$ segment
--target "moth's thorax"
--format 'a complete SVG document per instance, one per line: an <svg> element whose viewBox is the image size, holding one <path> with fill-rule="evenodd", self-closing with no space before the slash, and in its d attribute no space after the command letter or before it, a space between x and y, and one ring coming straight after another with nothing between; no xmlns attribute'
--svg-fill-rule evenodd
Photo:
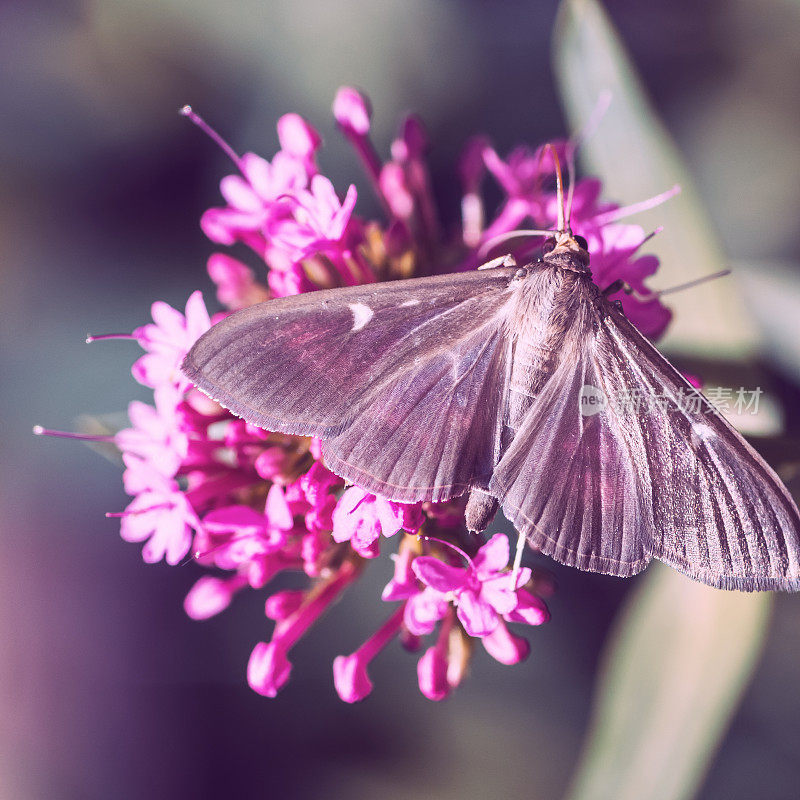
<svg viewBox="0 0 800 800"><path fill-rule="evenodd" d="M511 354L508 406L504 420L506 428L505 439L509 439L513 431L517 430L525 413L564 357L570 357L564 352L567 333L585 312L587 286L593 286L588 271L562 266L561 262L581 264L563 251L527 268L527 275L517 287L510 341Z"/></svg>

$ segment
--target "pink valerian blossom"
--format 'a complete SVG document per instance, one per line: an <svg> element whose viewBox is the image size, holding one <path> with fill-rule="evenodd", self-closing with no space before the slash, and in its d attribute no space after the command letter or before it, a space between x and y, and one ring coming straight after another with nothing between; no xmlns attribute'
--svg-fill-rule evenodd
<svg viewBox="0 0 800 800"><path fill-rule="evenodd" d="M194 619L206 619L225 610L241 591L262 590L273 634L254 646L247 669L248 682L257 693L273 697L291 676L290 650L368 567L388 571L387 548L395 568L382 593L382 602L394 605L377 631L349 655L339 655L333 662L333 685L343 701L356 702L371 693L370 664L394 640L418 655L417 676L421 693L433 700L445 699L464 677L477 639L493 659L508 666L526 658L531 647L515 626L538 626L548 620L549 582L539 571L524 567L511 577L508 537L498 533L484 543L466 533L463 496L444 503L399 504L348 485L324 465L319 440L261 430L237 418L190 386L177 367L196 339L225 314L210 317L200 292L192 293L183 312L157 301L152 307L152 321L130 333L91 337L134 339L146 352L132 366L135 379L154 390L154 406L134 401L129 407L130 426L113 435L84 437L114 442L123 453L125 490L133 499L120 516L122 538L143 544L143 559L174 564L190 558L204 571L186 596L185 612ZM240 156L188 108L183 111L227 152L236 169L219 184L224 204L203 214L201 228L218 245L244 244L251 252L250 264L221 251L210 256L207 269L225 313L268 299L328 287L470 268L496 254L492 240L520 227L551 228L557 216L552 149L520 146L503 158L484 136L467 141L460 163L462 228L445 236L426 158L429 140L420 119L406 116L385 160L370 140L371 108L365 95L347 86L335 95L334 114L339 129L354 148L385 214L382 220L364 220L356 214L357 187L336 187L317 168L320 134L298 114L285 114L277 123L280 148L269 160L251 152ZM622 278L635 292L619 296L628 314L649 336L659 335L670 315L643 282L658 267L655 258L637 253L646 238L641 228L618 221L629 211L602 200L600 182L587 178L574 186L572 228L588 240L595 278L602 287ZM287 570L305 576L302 588L271 590L271 579ZM542 246L542 239L515 240L513 252L522 260ZM487 207L483 184L495 180L504 197L497 209ZM572 157L573 143L560 141L553 148L563 162Z"/></svg>
<svg viewBox="0 0 800 800"><path fill-rule="evenodd" d="M122 452L142 457L155 472L166 477L172 477L177 473L188 454L189 442L187 434L179 420L177 410L181 397L169 380L154 391L155 408L139 401L134 401L129 404L128 415L133 427L120 430L113 439Z"/></svg>
<svg viewBox="0 0 800 800"><path fill-rule="evenodd" d="M214 253L208 258L207 269L209 276L217 287L217 299L221 305L233 311L241 309L269 299L269 292L267 288L257 282L254 271L241 262L223 253Z"/></svg>
<svg viewBox="0 0 800 800"><path fill-rule="evenodd" d="M192 344L210 327L211 323L201 292L195 291L186 302L185 315L163 302L155 302L151 309L153 323L145 325L133 331L132 335L147 352L133 364L132 373L135 379L144 385L154 389L166 385L174 385L177 390L185 390L192 386L178 368Z"/></svg>
<svg viewBox="0 0 800 800"><path fill-rule="evenodd" d="M154 563L165 559L168 564L176 565L188 554L192 543L192 532L201 530L202 525L185 493L181 492L177 482L152 473L149 485L143 488L121 514L113 516L121 516L121 537L128 542L145 542L142 553L145 562Z"/></svg>
<svg viewBox="0 0 800 800"><path fill-rule="evenodd" d="M344 492L338 502L332 518L332 536L335 542L349 541L354 550L365 558L371 558L378 555L378 548L373 546L380 535L390 537L403 530L415 535L422 526L425 518L421 508L421 504L411 505L396 503L368 493L354 486Z"/></svg>

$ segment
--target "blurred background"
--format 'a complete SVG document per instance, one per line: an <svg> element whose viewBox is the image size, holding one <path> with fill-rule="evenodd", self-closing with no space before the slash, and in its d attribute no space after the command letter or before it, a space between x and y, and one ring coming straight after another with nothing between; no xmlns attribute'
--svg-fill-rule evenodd
<svg viewBox="0 0 800 800"><path fill-rule="evenodd" d="M3 427L0 504L0 798L320 797L557 798L564 794L581 753L602 646L618 609L642 577L628 581L579 573L548 562L558 581L551 624L532 632L528 662L509 669L478 653L468 681L444 704L427 702L416 689L415 660L395 645L370 670L376 689L366 702L348 707L334 695L330 661L355 649L385 615L376 600L391 566L381 562L296 650L294 678L275 701L249 691L244 672L250 650L268 632L261 598L251 592L221 616L200 624L185 617L181 603L199 570L143 565L138 548L120 541L117 523L102 516L126 505L118 467L77 443L32 438L32 424L75 430L79 415L116 412L149 395L128 373L138 351L134 343L83 344L87 332L128 331L146 321L154 298L180 306L195 287L213 297L204 262L213 249L197 225L202 210L218 203L218 180L230 170L223 154L175 111L189 102L238 149L271 156L277 145L274 121L287 110L302 113L325 135L321 166L340 189L362 177L353 155L334 130L329 108L338 85L358 84L373 100L376 143L387 149L402 111L418 110L431 132L434 180L454 188L440 200L457 214L457 192L450 176L465 138L485 131L502 153L518 142L537 143L568 132L551 63L556 1L494 3L463 0L237 0L226 4L200 0L47 0L0 3L0 234ZM800 4L788 1L607 0L606 6L652 100L680 151L743 292L748 315L728 322L747 329L761 369L784 401L785 429L775 451L782 460L796 438L800 371ZM800 607L797 596L778 596L756 673L698 791L702 798L796 798L800 784ZM359 208L371 211L366 190Z"/></svg>

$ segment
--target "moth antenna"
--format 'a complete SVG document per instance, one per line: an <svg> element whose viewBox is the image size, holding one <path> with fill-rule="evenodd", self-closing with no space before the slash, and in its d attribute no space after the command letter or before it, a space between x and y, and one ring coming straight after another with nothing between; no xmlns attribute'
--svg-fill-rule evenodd
<svg viewBox="0 0 800 800"><path fill-rule="evenodd" d="M612 94L609 90L602 90L599 95L595 105L582 129L572 135L566 144L568 188L565 216L565 230L571 230L571 213L573 204L576 172L575 163L575 157L579 147L593 136L611 104Z"/></svg>
<svg viewBox="0 0 800 800"><path fill-rule="evenodd" d="M551 230L522 229L510 231L494 236L489 239L478 249L477 254L480 259L485 258L488 254L495 246L511 239L522 237L527 237L550 236L558 231Z"/></svg>
<svg viewBox="0 0 800 800"><path fill-rule="evenodd" d="M568 230L565 224L565 203L563 185L563 180L561 166L556 150L551 143L547 143L543 149L542 153L549 151L554 161L554 165L556 174L556 186L558 213L557 224L558 232L562 233Z"/></svg>
<svg viewBox="0 0 800 800"><path fill-rule="evenodd" d="M567 172L569 185L567 199L565 215L565 225L567 230L570 230L571 214L573 204L575 181L575 153L576 147L568 143L566 152L567 158Z"/></svg>

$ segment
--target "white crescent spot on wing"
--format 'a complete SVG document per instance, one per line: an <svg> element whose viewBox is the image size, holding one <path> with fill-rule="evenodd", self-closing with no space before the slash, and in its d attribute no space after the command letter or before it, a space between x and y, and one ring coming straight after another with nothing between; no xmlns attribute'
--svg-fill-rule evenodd
<svg viewBox="0 0 800 800"><path fill-rule="evenodd" d="M353 332L361 330L367 325L374 315L373 310L368 306L360 302L348 305L353 315L353 325L351 329Z"/></svg>
<svg viewBox="0 0 800 800"><path fill-rule="evenodd" d="M414 306L419 305L420 301L419 299L411 299L401 303L401 307L410 307Z"/></svg>

